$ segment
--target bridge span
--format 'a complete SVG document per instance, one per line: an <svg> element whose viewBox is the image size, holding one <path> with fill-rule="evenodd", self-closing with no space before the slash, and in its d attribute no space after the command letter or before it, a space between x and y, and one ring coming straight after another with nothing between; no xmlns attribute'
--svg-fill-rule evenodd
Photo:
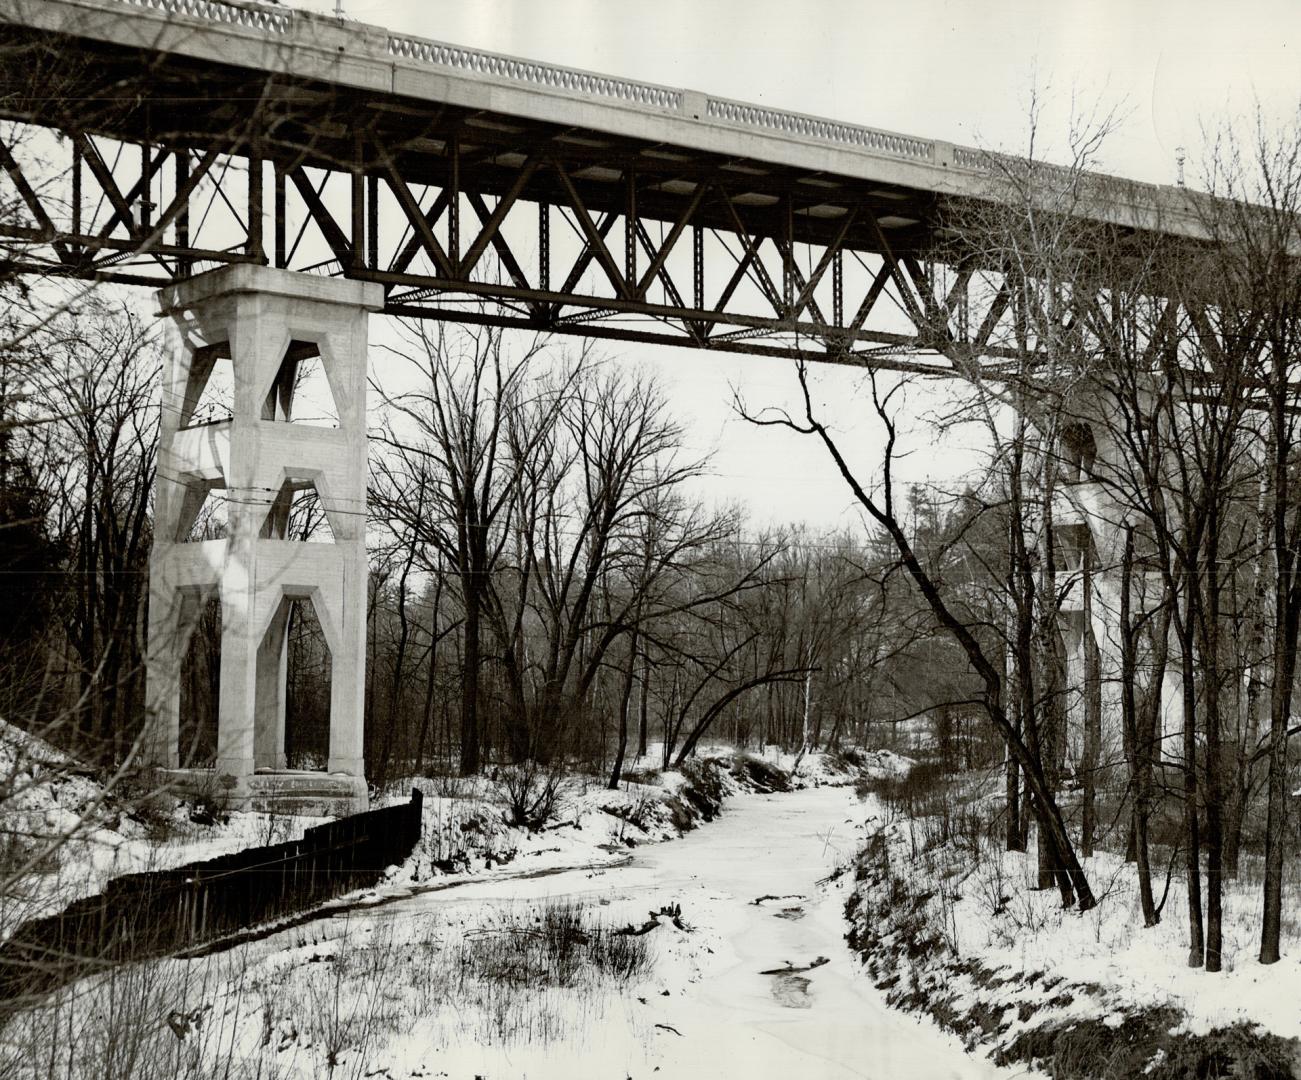
<svg viewBox="0 0 1301 1080"><path fill-rule="evenodd" d="M952 144L427 40L276 6L228 0L0 0L0 276L49 275L156 287L172 330L165 367L150 585L147 755L163 766L179 766L180 671L187 643L210 596L223 604L216 772L231 779L233 798L251 805L308 788L340 809L365 804L362 723L365 679L367 318L372 311L618 340L821 360L943 375L955 364L999 364L1018 335L1018 295L1007 271L952 230L956 214L989 201L1016 162ZM332 655L328 779L285 772L286 630L296 603L313 606ZM1186 191L1048 170L1066 183L1071 216L1093 229L1199 238L1197 214ZM322 365L339 414L332 429L294 424L299 365ZM290 505L308 488L318 493L334 543L306 545L286 535ZM217 365L229 361L235 390L228 420L205 424L195 408ZM230 512L225 536L196 540L191 532L205 501L221 490ZM211 769L179 778L210 788Z"/></svg>
<svg viewBox="0 0 1301 1080"><path fill-rule="evenodd" d="M1002 160L970 147L438 42L283 7L226 0L0 0L0 46L5 56L0 113L35 129L62 133L58 143L15 137L0 153L16 213L0 224L9 241L11 268L159 286L219 264L245 261L378 283L391 314L476 321L596 337L934 371L948 352L997 353L998 290L943 242L955 208L995 192ZM1073 210L1123 227L1196 236L1198 219L1184 190L1091 176L1094 189Z"/></svg>

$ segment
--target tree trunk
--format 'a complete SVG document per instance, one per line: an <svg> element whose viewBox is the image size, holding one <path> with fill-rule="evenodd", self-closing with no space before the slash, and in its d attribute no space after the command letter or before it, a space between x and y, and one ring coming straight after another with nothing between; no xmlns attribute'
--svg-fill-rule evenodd
<svg viewBox="0 0 1301 1080"><path fill-rule="evenodd" d="M1267 816L1265 842L1265 864L1260 959L1261 964L1272 964L1280 959L1283 865L1287 825L1287 800L1286 767L1288 704L1285 699L1291 695L1275 681L1271 718L1267 782Z"/></svg>
<svg viewBox="0 0 1301 1080"><path fill-rule="evenodd" d="M1025 837L1021 827L1021 812L1019 782L1019 770L1015 757L1008 751L1005 759L1006 817L1005 847L1007 851L1025 852Z"/></svg>
<svg viewBox="0 0 1301 1080"><path fill-rule="evenodd" d="M1042 691L1042 701L1037 714L1038 758L1042 769L1048 797L1055 801L1059 786L1065 736L1065 658L1059 623L1053 505L1054 495L1052 454L1045 454L1042 475L1042 521L1040 527L1038 606L1026 599L1026 610L1035 621L1035 650L1033 655ZM1038 889L1050 889L1060 884L1064 870L1058 859L1059 845L1041 826L1037 838Z"/></svg>
<svg viewBox="0 0 1301 1080"><path fill-rule="evenodd" d="M424 775L424 763L428 734L432 718L435 689L437 639L433 636L429 649L426 686L422 704L421 722L418 734L415 758L415 775Z"/></svg>
<svg viewBox="0 0 1301 1080"><path fill-rule="evenodd" d="M399 580L397 603L399 623L399 637L393 663L392 678L389 689L388 713L375 780L376 785L382 790L386 784L394 741L401 711L400 705L403 695L405 659L410 637L410 621L407 615L407 585L414 559L415 550L413 546L409 551ZM409 754L410 744L408 740L405 746Z"/></svg>
<svg viewBox="0 0 1301 1080"><path fill-rule="evenodd" d="M1137 694L1137 631L1131 616L1134 555L1134 534L1132 526L1126 528L1122 570L1120 609L1121 656L1122 734L1130 776L1130 789L1132 802L1130 836L1138 879L1141 908L1146 928L1155 925L1158 919L1152 887L1147 828L1151 802L1150 765L1151 741L1142 731ZM1155 707L1159 716L1164 659L1154 672L1147 692L1155 697Z"/></svg>
<svg viewBox="0 0 1301 1080"><path fill-rule="evenodd" d="M650 672L649 654L643 654L642 672L639 688L639 727L637 757L642 758L647 754L648 738L648 692Z"/></svg>
<svg viewBox="0 0 1301 1080"><path fill-rule="evenodd" d="M1271 469L1262 467L1256 507L1257 522L1250 599L1246 606L1247 631L1244 635L1243 657L1247 667L1246 690L1230 798L1226 807L1224 870L1227 877L1238 877L1243 818L1248 800L1252 760L1259 742L1261 714L1268 705L1265 660L1265 619L1268 609L1271 561L1270 536L1273 481Z"/></svg>
<svg viewBox="0 0 1301 1080"><path fill-rule="evenodd" d="M1205 957L1201 887L1200 856L1201 837L1197 803L1198 791L1196 768L1196 673L1191 629L1186 624L1191 621L1187 617L1180 633L1182 702L1183 712L1183 787L1186 854L1185 859L1188 899L1189 941L1188 967L1202 967ZM1195 606L1196 583L1190 581L1188 605Z"/></svg>
<svg viewBox="0 0 1301 1080"><path fill-rule="evenodd" d="M462 679L462 702L460 736L459 770L461 777L474 775L481 769L478 706L478 685L480 661L480 613L477 592L468 575L463 575L463 594L465 598L464 649Z"/></svg>
<svg viewBox="0 0 1301 1080"><path fill-rule="evenodd" d="M810 721L811 707L811 686L812 670L805 672L803 695L803 706L801 747L792 767L792 772L797 771L802 760L811 747L811 725Z"/></svg>
<svg viewBox="0 0 1301 1080"><path fill-rule="evenodd" d="M625 671L619 706L619 727L617 749L608 785L610 790L617 790L622 772L627 749L629 730L629 711L634 681L637 655L638 635L636 629L630 633L628 662Z"/></svg>
<svg viewBox="0 0 1301 1080"><path fill-rule="evenodd" d="M427 671L427 679L421 717L421 723L417 745L415 770L417 775L423 775L425 750L431 721L436 687L437 655L440 638L438 626L443 586L443 581L440 565L437 575L433 603L430 618L430 642Z"/></svg>
<svg viewBox="0 0 1301 1080"><path fill-rule="evenodd" d="M1266 964L1277 962L1280 958L1283 864L1287 838L1288 798L1287 771L1287 733L1290 714L1293 681L1296 673L1298 623L1301 612L1301 585L1291 580L1296 575L1297 563L1290 557L1286 563L1280 559L1279 590L1284 595L1277 608L1281 617L1276 629L1274 687L1272 691L1267 783L1267 812L1260 962ZM1284 577L1284 567L1290 572Z"/></svg>
<svg viewBox="0 0 1301 1080"><path fill-rule="evenodd" d="M1222 867L1223 845L1222 807L1222 742L1220 700L1221 674L1219 536L1219 508L1212 503L1207 532L1206 569L1204 577L1206 588L1204 602L1199 604L1202 646L1201 655L1204 724L1206 733L1205 776L1205 808L1207 855L1206 882L1206 937L1205 970L1218 973L1222 966Z"/></svg>
<svg viewBox="0 0 1301 1080"><path fill-rule="evenodd" d="M373 762L377 757L375 750L376 729L375 714L377 710L378 698L375 685L378 673L377 653L378 649L378 637L376 629L380 580L373 580L369 589L368 608L366 687L363 709L363 740L365 760Z"/></svg>
<svg viewBox="0 0 1301 1080"><path fill-rule="evenodd" d="M1297 659L1298 618L1301 614L1301 583L1296 582L1298 567L1295 542L1296 523L1289 529L1289 514L1296 513L1289 504L1289 442L1277 434L1286 431L1284 394L1276 394L1273 406L1271 452L1272 461L1271 520L1272 545L1275 561L1274 599L1273 688L1271 693L1267 783L1267 812L1260 962L1267 965L1280 960L1283 869L1288 817L1287 736Z"/></svg>
<svg viewBox="0 0 1301 1080"><path fill-rule="evenodd" d="M1081 911L1092 909L1097 901L1079 862L1054 795L1054 784L1048 779L1053 745L1044 746L1034 715L1035 688L1027 661L1032 651L1033 620L1028 613L1035 592L1028 557L1021 560L1021 574L1026 588L1021 597L1026 604L1018 620L1018 650L1023 657L1019 681L1024 733L1017 731L1001 704L1001 679L969 629L948 610L933 581L918 561L907 539L892 518L878 515L878 519L891 532L906 567L942 626L955 637L986 686L986 709L1017 763L1026 789L1022 804L1037 823L1047 867L1055 872L1054 877L1065 907L1077 901Z"/></svg>
<svg viewBox="0 0 1301 1080"><path fill-rule="evenodd" d="M1093 584L1091 553L1087 550L1084 554L1082 583L1084 675L1084 727L1082 769L1083 776L1081 848L1084 858L1090 858L1094 853L1096 822L1096 785L1101 756L1102 678L1100 652L1094 631L1092 594Z"/></svg>
<svg viewBox="0 0 1301 1080"><path fill-rule="evenodd" d="M1005 780L1006 804L1005 847L1007 851L1024 852L1026 848L1026 834L1023 827L1019 767L1015 756L1009 746L1005 752ZM1022 736L1024 728L1020 684L1019 664L1014 646L1010 645L1005 651L1005 677L1011 717L1015 736ZM1009 636L1015 640L1017 622L1014 618ZM1014 568L1010 577L1014 578Z"/></svg>
<svg viewBox="0 0 1301 1080"><path fill-rule="evenodd" d="M1041 630L1043 637L1042 647L1045 699L1042 710L1043 720L1040 731L1040 750L1046 784L1054 801L1058 791L1065 738L1064 696L1065 692L1065 657L1055 613L1046 613ZM1045 839L1041 834L1039 846L1038 887L1045 890L1059 884L1064 868L1059 862L1057 847L1051 843L1045 844Z"/></svg>
<svg viewBox="0 0 1301 1080"><path fill-rule="evenodd" d="M1048 833L1056 850L1055 862L1061 869L1058 880L1064 907L1077 901L1080 911L1090 910L1097 902L1073 846L1045 773L1041 757L1015 731L1001 702L1002 680L1000 672L992 665L973 632L947 605L935 581L921 564L904 530L888 504L883 508L864 490L825 428L811 419L811 404L806 400L811 428L821 439L858 501L888 533L909 575L916 584L941 627L957 641L985 688L985 707L990 719L1015 755L1022 769L1040 830ZM1033 596L1033 585L1026 595Z"/></svg>

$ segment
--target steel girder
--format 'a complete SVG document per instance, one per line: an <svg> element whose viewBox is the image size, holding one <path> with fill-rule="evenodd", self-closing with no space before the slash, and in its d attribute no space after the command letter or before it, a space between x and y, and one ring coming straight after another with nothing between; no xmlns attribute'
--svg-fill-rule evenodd
<svg viewBox="0 0 1301 1080"><path fill-rule="evenodd" d="M951 242L950 205L932 193L497 114L423 103L218 65L195 69L171 54L94 49L79 40L10 37L0 25L0 52L33 57L38 79L8 63L0 82L0 274L60 275L157 287L225 263L244 261L381 283L389 313L592 337L945 374L1005 369L1078 328L1082 334L1106 302L1074 301L1069 320L1035 310L1034 294L999 264Z"/></svg>

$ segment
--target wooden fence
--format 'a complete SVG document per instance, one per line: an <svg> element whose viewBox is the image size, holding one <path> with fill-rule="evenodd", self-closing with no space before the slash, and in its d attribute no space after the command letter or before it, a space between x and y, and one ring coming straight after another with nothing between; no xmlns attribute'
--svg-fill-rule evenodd
<svg viewBox="0 0 1301 1080"><path fill-rule="evenodd" d="M122 876L111 880L101 894L77 901L58 914L24 923L0 949L0 1009L9 1010L22 999L39 996L96 970L122 962L166 955L303 911L346 892L378 883L387 867L405 861L420 840L423 795L414 789L410 802L370 811L308 829L301 840L247 850L167 870Z"/></svg>

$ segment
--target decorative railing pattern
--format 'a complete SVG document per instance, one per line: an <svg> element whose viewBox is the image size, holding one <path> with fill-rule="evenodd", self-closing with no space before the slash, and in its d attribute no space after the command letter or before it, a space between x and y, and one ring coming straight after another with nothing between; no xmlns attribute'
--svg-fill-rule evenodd
<svg viewBox="0 0 1301 1080"><path fill-rule="evenodd" d="M980 150L958 146L953 147L953 163L955 167L965 169L979 171L986 171L989 167L989 157L987 153Z"/></svg>
<svg viewBox="0 0 1301 1080"><path fill-rule="evenodd" d="M477 74L525 82L538 86L616 99L656 108L680 110L683 102L683 91L612 77L410 37L389 35L387 41L390 55L432 63Z"/></svg>
<svg viewBox="0 0 1301 1080"><path fill-rule="evenodd" d="M882 131L857 125L828 120L721 99L711 98L707 102L707 114L710 118L760 127L795 135L860 147L879 153L886 153L921 160L932 160L935 147L931 141Z"/></svg>
<svg viewBox="0 0 1301 1080"><path fill-rule="evenodd" d="M413 37L385 32L387 54L396 58L438 65L450 69L575 94L609 99L660 110L685 113L687 91ZM858 125L724 99L705 98L705 116L711 120L845 146L920 162L936 162L936 149L933 141ZM288 34L296 23L326 17L237 0L118 0L130 6L169 15L177 15L280 35ZM986 173L991 170L991 155L975 148L952 146L951 166L960 170Z"/></svg>
<svg viewBox="0 0 1301 1080"><path fill-rule="evenodd" d="M164 13L184 16L278 34L288 33L293 21L293 12L289 10L233 3L226 0L120 0L132 6Z"/></svg>
<svg viewBox="0 0 1301 1080"><path fill-rule="evenodd" d="M954 164L967 170L999 175L1005 178L1017 178L1026 183L1032 176L1041 190L1047 190L1046 185L1050 185L1061 193L1077 189L1080 185L1104 179L1096 174L1047 162L994 151L982 151L965 148L954 148Z"/></svg>

